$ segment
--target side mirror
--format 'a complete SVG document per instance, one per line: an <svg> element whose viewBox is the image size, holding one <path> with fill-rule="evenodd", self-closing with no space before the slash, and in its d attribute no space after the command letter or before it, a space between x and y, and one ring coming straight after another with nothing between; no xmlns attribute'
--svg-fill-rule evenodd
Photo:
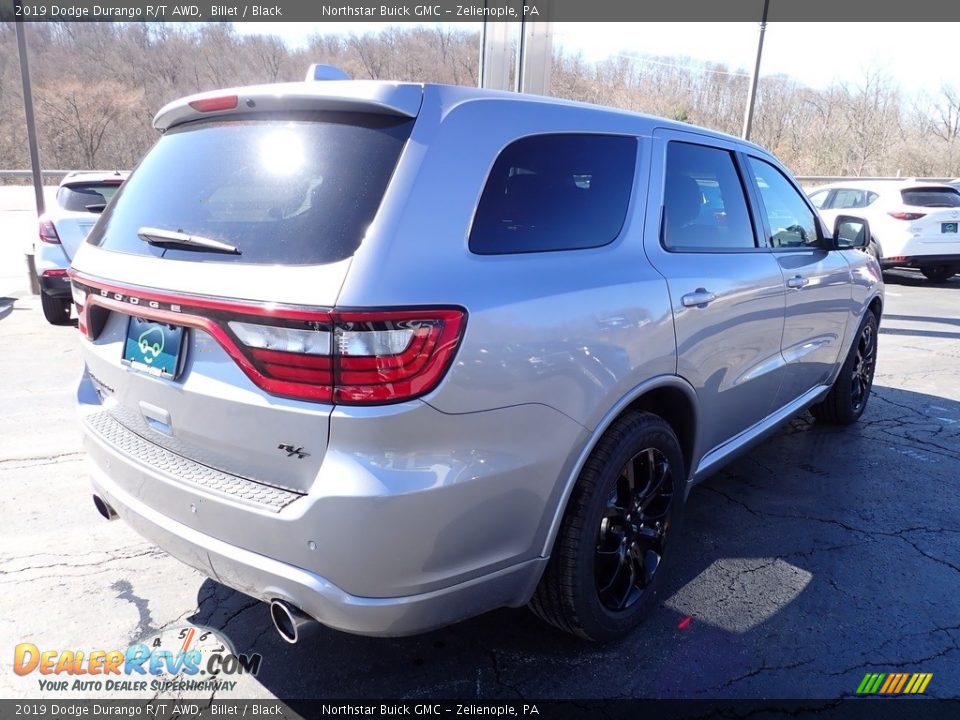
<svg viewBox="0 0 960 720"><path fill-rule="evenodd" d="M871 235L868 221L863 218L847 215L838 215L835 220L833 231L832 243L833 249L865 249L869 244Z"/></svg>

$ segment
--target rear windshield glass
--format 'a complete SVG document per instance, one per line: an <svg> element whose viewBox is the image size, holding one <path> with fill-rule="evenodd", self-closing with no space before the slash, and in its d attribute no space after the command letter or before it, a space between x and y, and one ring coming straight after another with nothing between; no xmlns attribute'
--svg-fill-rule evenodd
<svg viewBox="0 0 960 720"><path fill-rule="evenodd" d="M110 250L175 259L270 264L320 264L334 262L352 256L373 219L414 121L370 115L314 113L190 123L167 132L132 174L87 240ZM239 254L148 244L138 234L145 227L210 239L236 247Z"/></svg>
<svg viewBox="0 0 960 720"><path fill-rule="evenodd" d="M915 189L902 190L901 193L904 204L913 206L930 207L960 207L960 192L949 188L913 188Z"/></svg>
<svg viewBox="0 0 960 720"><path fill-rule="evenodd" d="M114 196L120 187L120 182L114 183L92 183L64 186L59 188L57 194L57 202L64 210L80 212L101 212Z"/></svg>

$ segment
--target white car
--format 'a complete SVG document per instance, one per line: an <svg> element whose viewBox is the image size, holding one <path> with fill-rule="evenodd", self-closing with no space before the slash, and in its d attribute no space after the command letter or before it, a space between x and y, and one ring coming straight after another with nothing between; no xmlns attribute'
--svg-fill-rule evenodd
<svg viewBox="0 0 960 720"><path fill-rule="evenodd" d="M960 271L960 190L947 184L889 180L885 181L848 181L817 187L807 194L829 225L839 214L860 216L868 220L872 236L867 250L876 257L883 268L906 267L919 269L927 279L937 282L945 281Z"/></svg>
<svg viewBox="0 0 960 720"><path fill-rule="evenodd" d="M71 310L71 293L67 270L76 251L96 222L100 214L127 177L130 172L115 171L111 172L76 172L68 174L61 182L56 195L56 204L39 218L39 233L34 245L35 264L40 288L42 310L47 321L53 324L63 324L69 321Z"/></svg>

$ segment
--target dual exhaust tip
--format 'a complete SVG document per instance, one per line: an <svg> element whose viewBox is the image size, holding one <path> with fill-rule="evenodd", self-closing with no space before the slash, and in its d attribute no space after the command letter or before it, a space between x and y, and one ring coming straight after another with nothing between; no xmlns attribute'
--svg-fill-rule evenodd
<svg viewBox="0 0 960 720"><path fill-rule="evenodd" d="M291 644L295 644L316 634L320 626L319 622L298 608L283 600L275 599L270 602L270 613L273 624L277 632L284 641ZM100 496L94 494L93 499L95 507L101 516L110 521L118 518L116 511Z"/></svg>

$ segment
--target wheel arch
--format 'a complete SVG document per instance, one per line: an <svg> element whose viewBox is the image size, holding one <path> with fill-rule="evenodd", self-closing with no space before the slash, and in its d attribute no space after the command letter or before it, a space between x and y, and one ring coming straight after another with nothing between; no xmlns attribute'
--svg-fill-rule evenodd
<svg viewBox="0 0 960 720"><path fill-rule="evenodd" d="M695 459L698 414L696 393L691 385L677 375L667 375L650 379L628 392L607 412L596 426L578 454L572 469L565 480L563 490L558 500L541 555L549 556L554 544L573 489L587 460L600 440L612 424L626 413L638 411L656 414L669 424L677 436L684 457L685 473L689 481Z"/></svg>

